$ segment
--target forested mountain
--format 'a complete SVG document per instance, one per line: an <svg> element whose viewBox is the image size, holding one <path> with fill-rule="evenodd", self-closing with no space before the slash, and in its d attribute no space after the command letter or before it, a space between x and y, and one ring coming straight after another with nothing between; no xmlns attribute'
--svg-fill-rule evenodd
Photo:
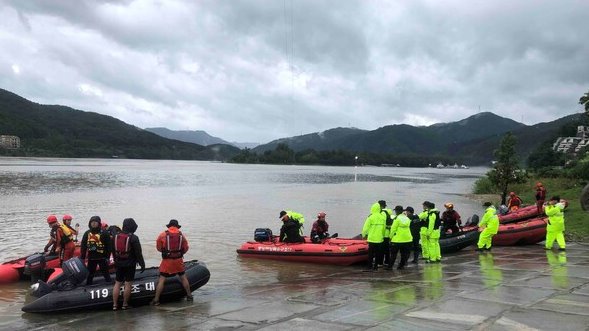
<svg viewBox="0 0 589 331"><path fill-rule="evenodd" d="M163 138L155 134L125 123L115 118L97 113L82 111L63 106L37 104L8 91L0 89L0 134L17 135L21 140L21 148L17 150L0 149L0 155L64 157L91 157L108 158L112 157L156 159L211 160L225 160L240 152L237 148L230 146L220 148L216 146L205 147L200 145Z"/></svg>
<svg viewBox="0 0 589 331"><path fill-rule="evenodd" d="M145 128L145 130L166 138L171 139L197 144L205 146L216 144L230 144L230 143L220 138L209 135L207 132L200 130L171 130L166 128L160 127L156 127L154 128Z"/></svg>

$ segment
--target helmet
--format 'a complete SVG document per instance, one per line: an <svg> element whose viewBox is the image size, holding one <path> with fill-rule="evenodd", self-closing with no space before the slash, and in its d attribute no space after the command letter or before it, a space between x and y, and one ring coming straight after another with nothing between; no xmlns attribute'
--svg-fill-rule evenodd
<svg viewBox="0 0 589 331"><path fill-rule="evenodd" d="M49 215L47 218L47 222L48 224L52 224L56 222L57 222L57 217L54 215Z"/></svg>
<svg viewBox="0 0 589 331"><path fill-rule="evenodd" d="M444 206L446 208L451 209L453 208L453 204L451 203L445 203Z"/></svg>
<svg viewBox="0 0 589 331"><path fill-rule="evenodd" d="M105 230L109 227L107 223L105 222L101 222L101 227L104 231Z"/></svg>
<svg viewBox="0 0 589 331"><path fill-rule="evenodd" d="M509 195L511 196L515 196L515 192L510 192Z"/></svg>
<svg viewBox="0 0 589 331"><path fill-rule="evenodd" d="M67 214L65 215L63 215L62 219L63 221L70 220L70 222L73 218L71 215Z"/></svg>
<svg viewBox="0 0 589 331"><path fill-rule="evenodd" d="M541 187L544 185L540 182L537 182L536 185L536 187Z"/></svg>
<svg viewBox="0 0 589 331"><path fill-rule="evenodd" d="M326 214L325 212L319 212L317 216L319 217L317 218L325 218Z"/></svg>

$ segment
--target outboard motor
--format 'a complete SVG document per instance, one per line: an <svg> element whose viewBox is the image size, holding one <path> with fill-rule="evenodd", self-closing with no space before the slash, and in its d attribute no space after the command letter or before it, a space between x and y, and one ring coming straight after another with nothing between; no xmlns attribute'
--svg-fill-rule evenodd
<svg viewBox="0 0 589 331"><path fill-rule="evenodd" d="M40 280L45 280L46 274L45 270L46 262L45 255L42 253L35 253L26 258L25 263L23 274L31 276L31 282L34 283L38 282Z"/></svg>
<svg viewBox="0 0 589 331"><path fill-rule="evenodd" d="M75 257L62 263L62 274L47 283L40 281L36 284L32 286L32 296L40 297L54 290L71 290L86 280L89 273L83 262L79 257Z"/></svg>
<svg viewBox="0 0 589 331"><path fill-rule="evenodd" d="M470 218L469 218L465 225L466 226L477 226L480 220L478 215L476 214L475 214Z"/></svg>
<svg viewBox="0 0 589 331"><path fill-rule="evenodd" d="M268 228L256 228L254 232L254 240L257 242L263 242L272 241L273 237L272 230Z"/></svg>

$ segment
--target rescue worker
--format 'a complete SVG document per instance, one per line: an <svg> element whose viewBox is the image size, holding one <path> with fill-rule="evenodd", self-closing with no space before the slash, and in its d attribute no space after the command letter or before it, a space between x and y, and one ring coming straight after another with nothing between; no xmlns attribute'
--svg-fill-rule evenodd
<svg viewBox="0 0 589 331"><path fill-rule="evenodd" d="M134 279L137 263L141 268L141 274L145 269L145 265L140 242L138 237L134 234L138 227L133 218L126 218L123 222L122 232L115 235L112 241L113 255L116 271L116 276L115 283L113 287L113 310L118 310L118 301L120 294L121 283L124 283L123 298L123 302L121 309L126 310L129 306L129 302L131 294L131 284Z"/></svg>
<svg viewBox="0 0 589 331"><path fill-rule="evenodd" d="M284 211L284 210L280 212L280 214L279 218L282 219L287 214L288 218L298 223L300 235L302 236L304 235L303 230L305 220L303 215L299 213L292 211Z"/></svg>
<svg viewBox="0 0 589 331"><path fill-rule="evenodd" d="M320 243L320 241L329 237L328 229L329 231L329 225L326 221L326 212L319 212L317 216L317 220L313 223L312 228L310 235L311 240L315 243Z"/></svg>
<svg viewBox="0 0 589 331"><path fill-rule="evenodd" d="M391 235L391 261L387 268L391 270L396 260L397 254L400 250L401 256L401 260L397 268L399 270L404 269L408 261L411 250L413 240L410 227L411 221L403 212L403 207L399 205L394 208L395 217L390 231Z"/></svg>
<svg viewBox="0 0 589 331"><path fill-rule="evenodd" d="M89 221L88 225L89 229L83 235L81 243L81 253L80 258L84 261L88 256L87 267L89 272L86 284L91 286L98 266L106 282L111 283L112 282L109 271L110 245L110 235L101 229L101 220L99 216L92 216Z"/></svg>
<svg viewBox="0 0 589 331"><path fill-rule="evenodd" d="M173 277L177 275L186 293L186 301L193 301L193 298L189 282L185 274L185 270L183 258L189 248L188 242L180 230L181 226L177 220L173 219L165 226L169 229L159 234L156 240L156 248L162 255L162 260L159 267L159 278L157 283L155 296L151 303L153 305L159 305L160 296L163 290L167 278Z"/></svg>
<svg viewBox="0 0 589 331"><path fill-rule="evenodd" d="M54 215L49 215L46 220L47 220L48 225L50 228L50 237L48 242L44 248L44 252L48 255L53 255L57 254L60 250L60 248L58 252L57 237L57 231L60 226L56 216Z"/></svg>
<svg viewBox="0 0 589 331"><path fill-rule="evenodd" d="M515 194L515 192L511 192L510 191L509 196L507 203L507 207L509 212L512 212L518 210L521 206L523 202L522 201L520 197Z"/></svg>
<svg viewBox="0 0 589 331"><path fill-rule="evenodd" d="M65 214L62 218L63 224L57 230L57 241L60 246L60 252L59 257L60 265L62 265L64 261L66 261L74 257L74 253L76 250L76 244L78 233L78 228L81 224L77 224L75 229L71 227L73 216Z"/></svg>
<svg viewBox="0 0 589 331"><path fill-rule="evenodd" d="M537 209L538 214L542 214L543 212L543 205L545 201L546 196L546 192L547 193L545 188L541 182L536 183L536 192L535 196Z"/></svg>
<svg viewBox="0 0 589 331"><path fill-rule="evenodd" d="M432 263L441 261L441 252L439 243L441 222L439 212L435 207L434 203L428 201L424 201L423 205L423 212L419 214L419 218L426 224L425 233L425 245L422 238L422 247L427 246L427 250L422 250L425 258L427 252L427 258L426 262ZM421 235L424 232L420 232Z"/></svg>
<svg viewBox="0 0 589 331"><path fill-rule="evenodd" d="M486 202L482 205L487 208L486 209L479 225L479 229L482 229L479 238L476 251L491 250L493 236L498 233L499 224L499 220L496 209L491 202Z"/></svg>
<svg viewBox="0 0 589 331"><path fill-rule="evenodd" d="M382 244L384 240L386 223L386 217L382 212L380 204L377 202L371 205L370 214L365 221L362 231L362 237L368 241L368 259L367 270L372 270L376 271L378 268L378 264L382 259Z"/></svg>
<svg viewBox="0 0 589 331"><path fill-rule="evenodd" d="M442 225L441 236L445 236L448 230L452 230L452 234L456 234L460 231L459 227L462 223L460 214L455 210L453 203L445 203L444 206L446 209L442 215Z"/></svg>
<svg viewBox="0 0 589 331"><path fill-rule="evenodd" d="M279 218L283 223L280 232L279 241L289 243L303 243L304 239L300 232L301 224L297 219L291 218L291 215L301 215L296 213L290 214L284 211L282 211Z"/></svg>
<svg viewBox="0 0 589 331"><path fill-rule="evenodd" d="M566 245L564 235L565 225L564 212L565 207L564 200L562 203L559 196L553 196L549 201L545 207L545 212L548 217L547 231L546 236L545 245L545 249L549 250L552 249L555 239L557 242L560 250L566 250Z"/></svg>
<svg viewBox="0 0 589 331"><path fill-rule="evenodd" d="M386 219L385 233L381 249L382 255L382 259L377 262L379 266L385 265L386 266L390 264L391 252L391 246L390 242L391 240L390 235L391 237L390 231L393 221L394 214L392 210L387 207L386 201L382 200L378 200L379 204L381 208L382 212Z"/></svg>
<svg viewBox="0 0 589 331"><path fill-rule="evenodd" d="M410 230L412 237L412 242L413 258L411 262L417 265L418 261L419 253L421 249L420 244L420 238L421 222L419 218L415 213L413 207L409 206L405 209L406 216L411 220Z"/></svg>

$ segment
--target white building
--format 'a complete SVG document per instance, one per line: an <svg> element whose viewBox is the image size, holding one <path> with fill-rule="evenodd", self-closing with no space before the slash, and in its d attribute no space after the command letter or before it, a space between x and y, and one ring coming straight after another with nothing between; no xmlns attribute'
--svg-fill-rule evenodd
<svg viewBox="0 0 589 331"><path fill-rule="evenodd" d="M20 143L20 139L18 136L6 135L0 135L0 148L12 149L16 149L20 148L21 144Z"/></svg>
<svg viewBox="0 0 589 331"><path fill-rule="evenodd" d="M553 145L553 151L563 152L569 154L576 154L583 148L589 146L589 127L583 126L578 126L577 133L575 137L559 137Z"/></svg>

